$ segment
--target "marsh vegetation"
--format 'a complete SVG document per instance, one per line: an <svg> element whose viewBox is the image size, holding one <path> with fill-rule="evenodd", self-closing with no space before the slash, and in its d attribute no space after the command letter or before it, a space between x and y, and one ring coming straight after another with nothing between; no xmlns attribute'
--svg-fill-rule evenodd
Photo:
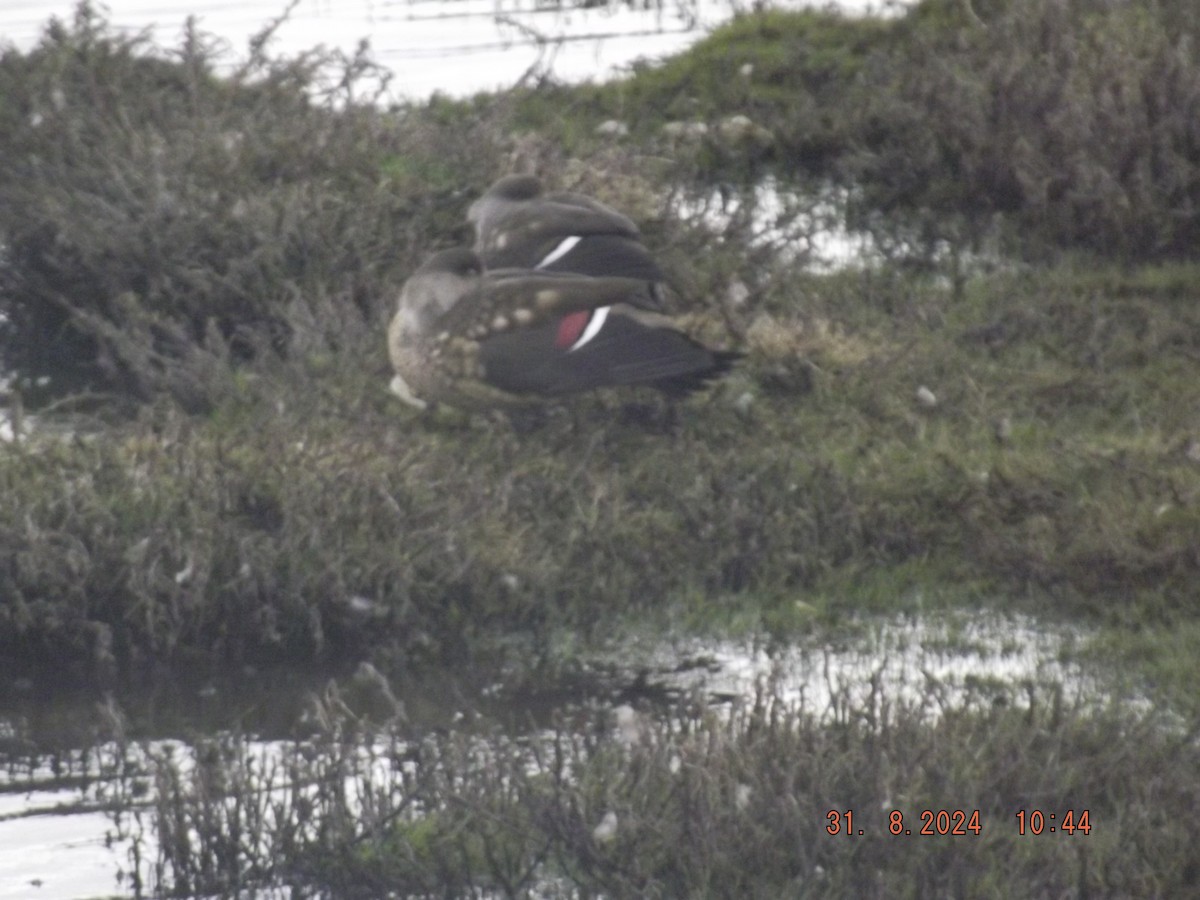
<svg viewBox="0 0 1200 900"><path fill-rule="evenodd" d="M835 633L862 616L981 607L1088 625L1081 660L1097 659L1150 707L1057 697L1053 684L948 710L935 722L882 698L829 711L761 696L719 715L701 702L652 721L632 745L559 727L530 740L454 733L427 740L336 705L279 766L294 786L268 790L236 735L214 738L208 766L182 773L163 760L150 783L160 852L154 890L185 897L281 882L307 893L492 895L661 896L1180 895L1199 877L1194 816L1200 511L1200 271L1195 257L1200 189L1200 63L1189 5L990 0L971 4L927 2L891 22L772 12L741 16L689 52L620 82L391 106L357 97L369 58L256 56L220 78L201 32L170 49L116 35L87 6L30 52L0 55L0 343L12 401L38 420L0 448L0 644L4 684L71 677L115 688L151 673L371 666L396 680L442 665L504 673L510 684L557 684L595 650L631 632L759 634L783 643ZM388 396L383 331L399 283L428 252L463 241L463 210L498 174L525 167L630 211L661 258L694 329L748 354L735 375L673 411L637 392L587 395L528 429L465 416L414 417ZM893 842L882 828L858 842L824 835L826 808L873 810L980 807L985 834ZM881 261L819 273L806 266L805 241L832 215L872 236ZM1092 835L1016 837L1016 809L1092 809ZM254 818L251 832L234 829L230 803ZM594 831L611 811L619 825L610 839ZM758 187L776 185L768 223Z"/></svg>

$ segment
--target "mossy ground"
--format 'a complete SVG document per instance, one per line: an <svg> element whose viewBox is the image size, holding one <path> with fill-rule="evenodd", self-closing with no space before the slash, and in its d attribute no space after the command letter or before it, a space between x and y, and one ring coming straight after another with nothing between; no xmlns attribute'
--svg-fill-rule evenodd
<svg viewBox="0 0 1200 900"><path fill-rule="evenodd" d="M546 654L561 631L602 639L609 624L630 616L716 630L749 623L781 633L869 611L887 614L916 596L1023 610L1136 635L1177 633L1197 620L1193 585L1200 562L1200 464L1190 455L1196 432L1196 307L1178 294L1184 267L1162 287L1163 269L1144 274L1055 272L978 276L961 296L922 276L878 280L876 274L796 275L766 304L770 334L726 383L672 411L655 397L615 393L582 399L522 431L503 421L411 414L386 393L382 349L364 342L358 363L265 371L205 417L152 406L133 423L62 439L39 436L4 448L0 466L7 501L0 519L13 554L5 571L5 655L11 660L51 657L82 672L154 661L266 662L360 655L447 662L513 639ZM1172 640L1176 694L1182 700L1198 682L1192 654ZM806 374L800 390L785 369L799 364ZM916 396L923 386L937 399L931 407Z"/></svg>

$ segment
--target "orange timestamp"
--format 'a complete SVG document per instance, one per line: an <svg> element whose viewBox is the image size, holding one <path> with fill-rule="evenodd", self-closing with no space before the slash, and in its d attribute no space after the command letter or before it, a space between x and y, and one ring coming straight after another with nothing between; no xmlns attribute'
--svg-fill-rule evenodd
<svg viewBox="0 0 1200 900"><path fill-rule="evenodd" d="M1038 835L1048 832L1052 834L1058 832L1072 835L1077 831L1085 835L1090 834L1091 827L1089 810L1085 809L1079 811L1067 810L1061 813L1045 812L1039 809L1020 810L1015 814L1018 824L1018 834L1023 835L1029 834Z"/></svg>
<svg viewBox="0 0 1200 900"><path fill-rule="evenodd" d="M980 810L921 809L915 820L906 820L902 810L894 809L887 813L887 831L893 835L980 835L983 829ZM1089 810L1071 810L1055 813L1035 810L1021 810L1016 813L1018 835L1062 832L1072 836L1076 831L1087 836L1091 829ZM858 826L854 810L828 810L825 817L829 821L825 829L830 835L863 836L866 830Z"/></svg>
<svg viewBox="0 0 1200 900"><path fill-rule="evenodd" d="M913 821L906 822L904 814L901 810L893 809L887 815L887 830L893 835L964 835L973 834L977 836L983 831L979 810L921 810L918 817L920 825ZM830 835L864 836L864 829L856 827L853 810L831 810L825 815L829 822L825 829Z"/></svg>

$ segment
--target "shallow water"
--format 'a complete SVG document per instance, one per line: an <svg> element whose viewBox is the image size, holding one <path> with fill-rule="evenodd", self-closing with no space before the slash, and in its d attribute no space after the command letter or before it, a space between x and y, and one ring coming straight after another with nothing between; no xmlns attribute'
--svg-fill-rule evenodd
<svg viewBox="0 0 1200 900"><path fill-rule="evenodd" d="M847 705L862 706L872 692L912 708L936 696L939 706L926 711L933 718L944 707L956 707L981 697L1020 703L1025 684L1032 682L1058 684L1078 693L1100 690L1092 678L1070 658L1083 637L1072 629L1048 626L1025 616L1001 616L989 613L946 613L936 617L864 620L842 637L826 636L774 649L754 639L743 642L687 642L650 648L645 664L656 665L666 684L676 691L701 691L714 698L743 699L768 680L780 699L803 704L807 710L834 711ZM679 660L692 660L692 666L681 669Z"/></svg>
<svg viewBox="0 0 1200 900"><path fill-rule="evenodd" d="M1094 680L1069 658L1084 635L1023 617L951 613L936 617L863 620L842 634L772 648L757 640L734 641L690 639L629 645L594 658L588 668L597 674L560 685L544 684L513 694L498 681L468 683L449 674L417 684L392 685L412 732L496 724L515 736L534 734L557 714L567 713L577 729L635 728L638 716L662 714L679 698L700 696L719 707L749 698L768 682L782 699L802 702L807 710L833 717L878 701L919 709L931 718L970 702L1024 703L1029 684L1059 686L1067 695L1104 693ZM91 696L36 698L29 688L21 699L6 684L0 716L0 788L0 900L35 897L69 900L130 893L118 880L118 872L130 870L130 840L115 837L114 822L99 808L117 786L96 779L104 755L117 752L109 742L82 758L69 748L114 713ZM277 756L301 726L308 696L329 682L326 674L299 681L291 676L246 675L222 684L161 685L156 693L122 701L128 727L152 753L170 751L185 761L191 751L187 735L211 735L234 727L257 737L255 752ZM23 752L18 733L54 751L56 757ZM59 773L92 776L89 784L53 783L54 759ZM147 825L142 860L153 858L152 836ZM345 676L337 680L344 688L355 680Z"/></svg>
<svg viewBox="0 0 1200 900"><path fill-rule="evenodd" d="M107 839L113 824L101 809L96 786L85 788L54 787L54 775L48 765L20 775L0 773L0 898L7 900L27 900L32 897L72 900L117 894L117 873L128 866L127 847Z"/></svg>

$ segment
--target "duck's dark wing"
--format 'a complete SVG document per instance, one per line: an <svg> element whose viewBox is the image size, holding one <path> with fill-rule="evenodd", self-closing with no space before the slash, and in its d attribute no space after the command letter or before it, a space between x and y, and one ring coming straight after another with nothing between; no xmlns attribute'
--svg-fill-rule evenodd
<svg viewBox="0 0 1200 900"><path fill-rule="evenodd" d="M479 356L487 382L508 392L548 395L570 394L602 387L644 384L675 394L683 394L700 387L729 368L738 356L708 349L660 318L622 305L579 312L531 328L490 336L481 343Z"/></svg>

